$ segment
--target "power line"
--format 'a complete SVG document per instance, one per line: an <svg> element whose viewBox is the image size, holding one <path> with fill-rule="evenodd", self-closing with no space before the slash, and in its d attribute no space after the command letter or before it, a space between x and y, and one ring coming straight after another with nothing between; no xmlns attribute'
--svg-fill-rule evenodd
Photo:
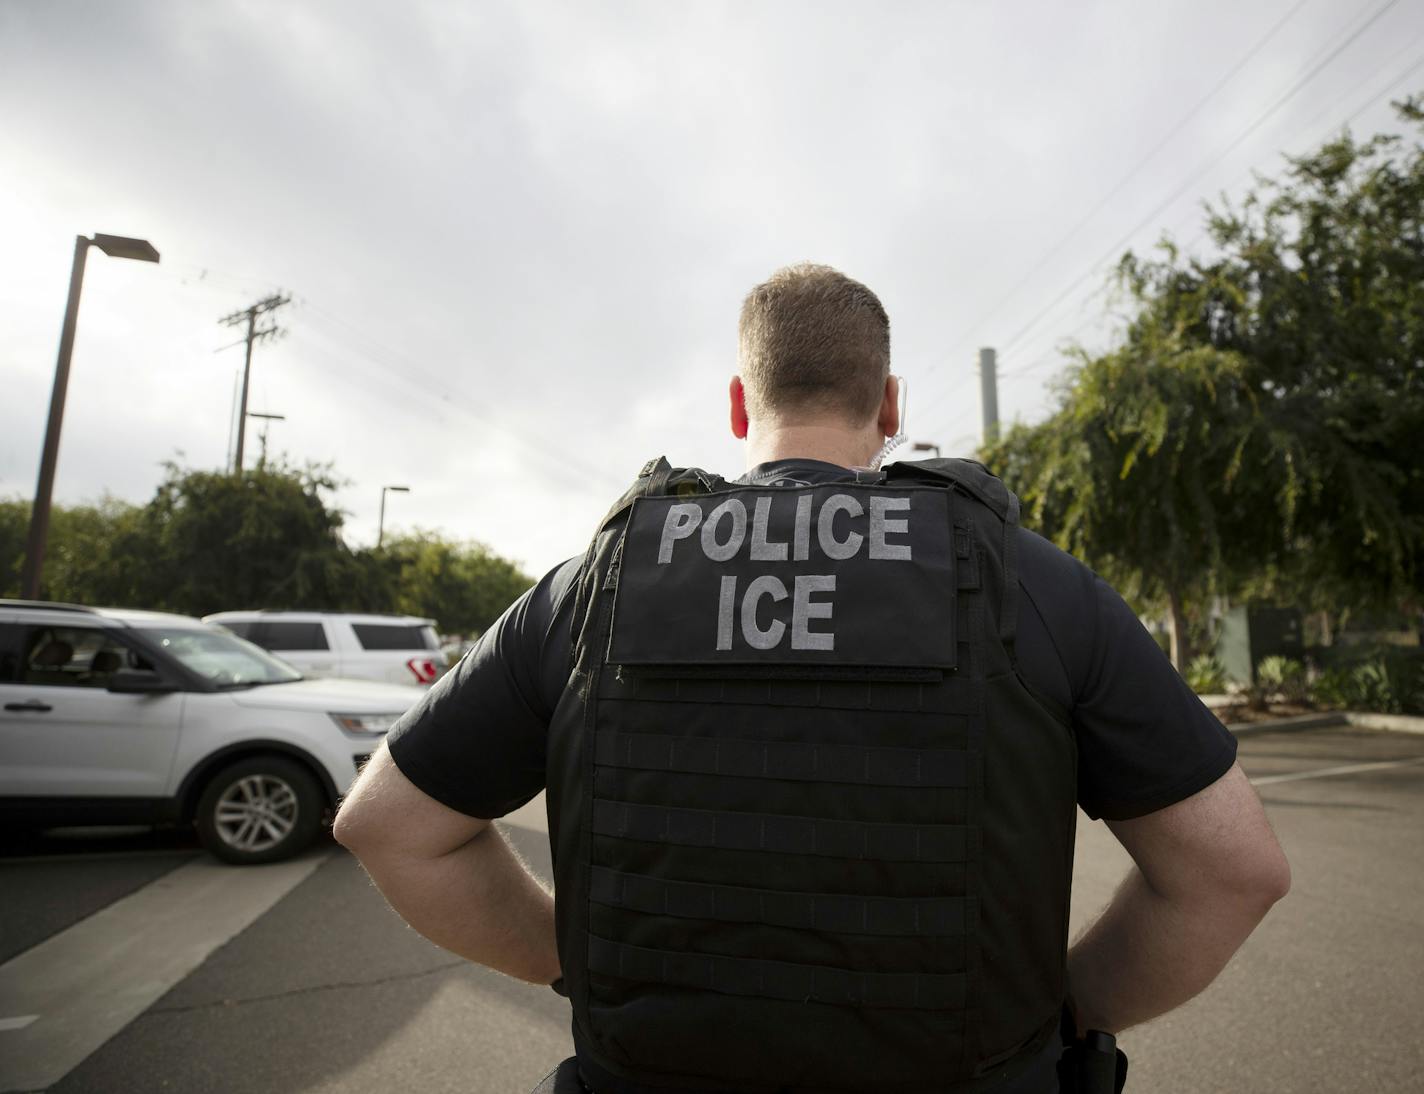
<svg viewBox="0 0 1424 1094"><path fill-rule="evenodd" d="M1325 133L1348 126L1380 99L1389 94L1424 65L1424 53L1415 58L1383 87L1371 95L1343 119L1332 122L1315 136L1310 143L1317 143ZM1188 252L1206 236L1208 228L1204 226L1181 249ZM1423 39L1422 34L1403 49L1396 51L1391 60L1410 49ZM1314 117L1308 126L1312 126L1329 111L1328 107ZM1235 177L1233 184L1252 170L1248 169Z"/></svg>
<svg viewBox="0 0 1424 1094"><path fill-rule="evenodd" d="M508 428L489 415L470 407L447 392L438 392L425 385L400 385L403 393L415 392L444 411L456 411L494 431L523 450L533 462L543 463L543 469L550 478L565 484L575 475L587 481L591 472L586 460L561 451L558 446L542 441L536 444L523 435ZM380 369L383 377L389 380L394 372L407 376L419 370L415 363L403 355L362 332L344 319L308 300L302 300L305 305L327 320L344 328L366 345L359 347L344 339L345 348ZM592 473L606 479L609 485L627 486L616 476L606 471Z"/></svg>
<svg viewBox="0 0 1424 1094"><path fill-rule="evenodd" d="M1282 106L1292 98L1390 9L1397 4L1399 0L1385 0L1365 22L1313 66L1210 161L1192 175L1110 246L1102 256L1072 282L1003 345L1002 352L1006 353L1061 302L1117 253L1142 228L1169 206L1257 130Z"/></svg>
<svg viewBox="0 0 1424 1094"><path fill-rule="evenodd" d="M1414 58L1382 87L1372 93L1343 119L1331 123L1327 130L1347 126L1382 98L1394 90L1424 65L1424 54ZM999 379L1005 379L1026 376L1047 366L1059 363L1058 359L1051 353L1035 360L1029 365L1001 373ZM1060 343L1074 338L1088 327L1102 319L1099 315L1092 315L1076 327L1073 331L1059 339ZM1424 36L1419 36L1390 56L1391 61L1412 49ZM1182 249L1189 252L1205 235L1207 230L1204 226ZM1313 126L1330 108L1314 117L1309 125ZM1236 177L1250 173L1249 168Z"/></svg>
<svg viewBox="0 0 1424 1094"><path fill-rule="evenodd" d="M1123 188L1132 179L1243 69L1276 34L1309 0L1298 0L1270 28L1176 123L1165 135L1120 178L1116 184L1045 253L1037 257L1034 265L983 314L975 327L955 345L952 354L962 350L988 323L1039 271L1043 264L1055 257Z"/></svg>

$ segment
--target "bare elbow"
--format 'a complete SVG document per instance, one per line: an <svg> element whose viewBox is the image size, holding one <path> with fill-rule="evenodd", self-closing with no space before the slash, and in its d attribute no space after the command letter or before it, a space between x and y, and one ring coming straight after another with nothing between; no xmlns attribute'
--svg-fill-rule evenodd
<svg viewBox="0 0 1424 1094"><path fill-rule="evenodd" d="M1288 894L1291 886L1291 869L1283 852L1278 845L1273 848L1271 853L1262 855L1247 869L1240 872L1235 878L1223 885L1223 889L1228 890L1239 907L1252 909L1258 919L1263 918L1274 905Z"/></svg>
<svg viewBox="0 0 1424 1094"><path fill-rule="evenodd" d="M1273 861L1264 871L1261 880L1262 894L1269 907L1285 897L1289 893L1292 882L1292 874L1290 864L1283 851L1278 846Z"/></svg>

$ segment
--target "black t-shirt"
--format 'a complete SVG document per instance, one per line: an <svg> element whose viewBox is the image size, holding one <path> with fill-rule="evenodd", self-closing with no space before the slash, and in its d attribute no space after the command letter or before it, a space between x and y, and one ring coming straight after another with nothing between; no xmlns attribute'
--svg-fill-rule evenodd
<svg viewBox="0 0 1424 1094"><path fill-rule="evenodd" d="M1143 815L1180 801L1216 781L1234 762L1236 741L1188 687L1123 600L1087 567L1029 530L1021 530L1018 560L1020 597L1016 647L1021 672L1027 682L1069 712L1079 752L1078 801L1090 816L1121 820ZM574 558L552 570L489 629L455 669L445 675L393 728L386 739L397 766L418 788L451 808L479 818L499 818L534 798L545 786L546 732L569 676L572 611L580 559ZM761 465L740 480L755 485L805 485L850 479L854 473L820 461L796 460Z"/></svg>

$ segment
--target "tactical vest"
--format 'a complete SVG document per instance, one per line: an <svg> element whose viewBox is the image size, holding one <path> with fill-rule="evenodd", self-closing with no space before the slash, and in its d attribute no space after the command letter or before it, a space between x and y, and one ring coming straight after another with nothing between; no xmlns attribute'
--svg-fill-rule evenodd
<svg viewBox="0 0 1424 1094"><path fill-rule="evenodd" d="M1065 716L1020 679L1015 662L1017 498L976 463L935 459L812 487L748 487L655 460L609 513L584 557L574 614L572 679L550 725L548 780L559 946L581 1059L597 1088L600 1071L633 1088L756 1091L986 1090L1005 1080L1055 1035L1062 1006L1075 814L1076 748Z"/></svg>

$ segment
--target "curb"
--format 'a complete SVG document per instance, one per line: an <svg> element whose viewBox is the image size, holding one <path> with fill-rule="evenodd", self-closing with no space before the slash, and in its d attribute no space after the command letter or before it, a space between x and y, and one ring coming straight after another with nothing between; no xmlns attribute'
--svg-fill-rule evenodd
<svg viewBox="0 0 1424 1094"><path fill-rule="evenodd" d="M1361 713L1347 712L1344 716L1351 726L1379 731L1424 734L1424 717L1375 713Z"/></svg>
<svg viewBox="0 0 1424 1094"><path fill-rule="evenodd" d="M1239 737L1274 732L1290 732L1332 727L1349 724L1346 713L1338 712L1322 712L1225 726L1232 734Z"/></svg>
<svg viewBox="0 0 1424 1094"><path fill-rule="evenodd" d="M1226 726L1227 730L1237 737L1276 732L1291 732L1345 726L1375 731L1405 733L1424 735L1424 717L1356 712L1329 711Z"/></svg>

